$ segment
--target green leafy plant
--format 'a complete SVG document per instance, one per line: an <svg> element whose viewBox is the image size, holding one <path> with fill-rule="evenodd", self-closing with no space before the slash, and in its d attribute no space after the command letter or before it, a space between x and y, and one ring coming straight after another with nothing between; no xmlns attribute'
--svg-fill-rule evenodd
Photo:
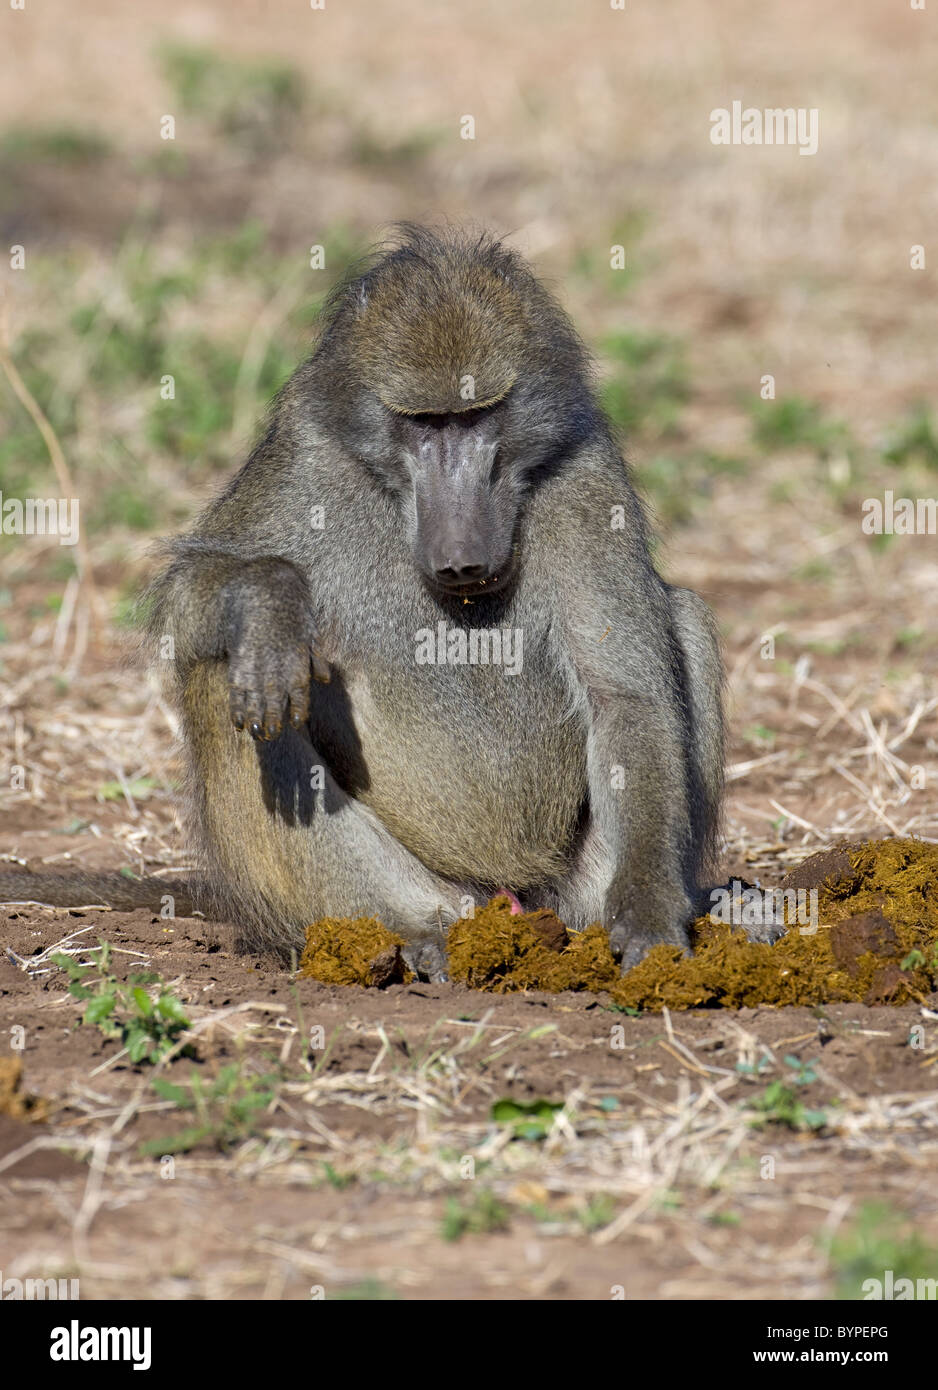
<svg viewBox="0 0 938 1390"><path fill-rule="evenodd" d="M712 493L715 481L722 476L736 476L745 472L745 465L740 459L694 449L689 451L653 455L649 458L636 461L632 466L632 471L641 492L648 500L657 518L667 525L684 525L692 519L696 505Z"/></svg>
<svg viewBox="0 0 938 1390"><path fill-rule="evenodd" d="M493 1103L490 1113L491 1119L497 1124L511 1127L514 1138L524 1140L543 1140L552 1127L554 1114L563 1108L562 1103L539 1099L529 1102L519 1102L506 1097Z"/></svg>
<svg viewBox="0 0 938 1390"><path fill-rule="evenodd" d="M219 55L206 48L178 43L166 43L158 50L163 72L182 111L200 118L217 132L258 151L272 146L295 120L303 106L305 90L301 75L288 64L271 60L246 61Z"/></svg>
<svg viewBox="0 0 938 1390"><path fill-rule="evenodd" d="M126 784L118 781L102 784L97 791L97 799L101 801L119 801L125 794L126 789L135 800L144 800L148 798L157 784L153 778L144 776L139 778L135 778Z"/></svg>
<svg viewBox="0 0 938 1390"><path fill-rule="evenodd" d="M608 1194L600 1193L592 1196L577 1211L577 1216L584 1230L589 1233L597 1231L610 1224L615 1214L615 1203Z"/></svg>
<svg viewBox="0 0 938 1390"><path fill-rule="evenodd" d="M334 1301L395 1301L400 1297L397 1293L377 1279L366 1279L358 1283L341 1288L328 1294L328 1299Z"/></svg>
<svg viewBox="0 0 938 1390"><path fill-rule="evenodd" d="M682 345L667 336L628 330L609 337L600 345L611 363L611 373L601 392L602 405L616 428L628 436L654 440L675 434L682 407L691 395Z"/></svg>
<svg viewBox="0 0 938 1390"><path fill-rule="evenodd" d="M769 1084L764 1093L750 1102L750 1107L760 1113L754 1124L771 1123L779 1124L795 1130L820 1130L827 1124L827 1117L823 1110L811 1110L804 1106L794 1089L779 1079Z"/></svg>
<svg viewBox="0 0 938 1390"><path fill-rule="evenodd" d="M106 1038L120 1040L133 1063L157 1063L176 1045L180 1037L191 1025L181 1002L165 988L160 976L153 972L135 972L125 982L118 980L110 970L111 948L105 941L89 952L94 960L83 964L72 956L59 952L49 958L51 962L66 971L69 977L69 994L86 1004L82 1024L97 1026Z"/></svg>
<svg viewBox="0 0 938 1390"><path fill-rule="evenodd" d="M927 407L920 404L895 432L891 441L884 451L884 456L889 462L901 464L919 463L930 470L938 470L938 426Z"/></svg>
<svg viewBox="0 0 938 1390"><path fill-rule="evenodd" d="M442 1237L448 1241L456 1241L466 1234L485 1234L508 1229L508 1208L487 1188L481 1188L467 1201L463 1202L456 1198L448 1198L445 1208L442 1225Z"/></svg>
<svg viewBox="0 0 938 1390"><path fill-rule="evenodd" d="M742 1219L739 1213L731 1210L713 1212L706 1217L708 1223L714 1226L735 1228L741 1225Z"/></svg>
<svg viewBox="0 0 938 1390"><path fill-rule="evenodd" d="M846 427L842 422L827 419L819 403L794 395L772 400L757 398L749 403L753 440L768 453L804 447L825 460L833 453L846 447L849 437Z"/></svg>
<svg viewBox="0 0 938 1390"><path fill-rule="evenodd" d="M792 1069L793 1073L791 1080L797 1085L809 1085L818 1079L814 1062L803 1062L797 1056L787 1055L783 1058L785 1065Z"/></svg>
<svg viewBox="0 0 938 1390"><path fill-rule="evenodd" d="M736 1064L735 1070L742 1075L751 1076L759 1076L771 1068L772 1064L771 1060L767 1056L762 1056L755 1063L751 1063L739 1061Z"/></svg>
<svg viewBox="0 0 938 1390"><path fill-rule="evenodd" d="M609 229L600 246L596 241L577 248L573 255L571 271L583 279L601 282L604 292L625 293L645 271L648 257L641 249L641 244L648 222L647 216L635 210L621 217ZM623 247L625 263L612 268L612 247Z"/></svg>
<svg viewBox="0 0 938 1390"><path fill-rule="evenodd" d="M446 137L446 132L441 128L418 128L391 142L362 125L351 137L349 149L350 157L359 165L379 167L386 173L389 168L405 168L409 166L418 166Z"/></svg>
<svg viewBox="0 0 938 1390"><path fill-rule="evenodd" d="M768 1123L780 1124L797 1131L819 1131L828 1124L825 1110L807 1108L799 1097L797 1088L810 1085L818 1079L814 1062L804 1062L794 1055L786 1055L783 1060L789 1071L788 1075L770 1082L761 1095L748 1102L748 1107L758 1113L752 1122L756 1125ZM769 1064L767 1057L758 1066L738 1065L737 1071L759 1074Z"/></svg>
<svg viewBox="0 0 938 1390"><path fill-rule="evenodd" d="M330 1186L336 1190L340 1191L354 1184L356 1180L354 1174L345 1173L341 1173L335 1169L331 1163L324 1161L323 1167L326 1178Z"/></svg>
<svg viewBox="0 0 938 1390"><path fill-rule="evenodd" d="M180 1109L193 1112L194 1122L175 1134L146 1142L139 1151L146 1156L158 1156L188 1151L206 1142L223 1153L256 1131L260 1114L268 1108L275 1097L278 1078L273 1074L249 1075L239 1061L222 1067L212 1083L207 1084L195 1069L191 1070L189 1083L174 1083L163 1077L154 1077L153 1089L162 1099L171 1101Z"/></svg>
<svg viewBox="0 0 938 1390"><path fill-rule="evenodd" d="M45 127L19 126L8 130L0 139L0 159L15 161L25 164L55 163L70 164L87 163L101 159L109 153L110 147L108 140L99 133L66 126L51 126Z"/></svg>

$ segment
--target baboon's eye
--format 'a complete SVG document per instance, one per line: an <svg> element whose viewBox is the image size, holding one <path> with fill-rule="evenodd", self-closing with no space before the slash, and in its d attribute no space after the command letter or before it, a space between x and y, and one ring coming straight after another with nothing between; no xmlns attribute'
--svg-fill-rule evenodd
<svg viewBox="0 0 938 1390"><path fill-rule="evenodd" d="M464 410L442 413L420 412L411 414L407 417L417 424L427 428L441 428L450 425L472 428L479 425L494 415L497 407L494 403Z"/></svg>
<svg viewBox="0 0 938 1390"><path fill-rule="evenodd" d="M447 422L449 418L448 415L428 412L419 412L408 415L407 418L417 425L426 428L442 428Z"/></svg>
<svg viewBox="0 0 938 1390"><path fill-rule="evenodd" d="M454 421L467 427L473 427L492 415L493 407L489 406L473 407L452 416Z"/></svg>
<svg viewBox="0 0 938 1390"><path fill-rule="evenodd" d="M453 425L468 428L478 427L488 420L497 418L507 397L502 397L497 400L490 401L461 410L441 411L414 411L386 402L382 402L389 415L405 421L412 425L426 429L439 429Z"/></svg>

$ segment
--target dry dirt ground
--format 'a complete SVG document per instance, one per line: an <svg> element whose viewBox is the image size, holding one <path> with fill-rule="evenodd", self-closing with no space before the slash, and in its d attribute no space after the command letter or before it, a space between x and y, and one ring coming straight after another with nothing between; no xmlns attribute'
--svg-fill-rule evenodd
<svg viewBox="0 0 938 1390"><path fill-rule="evenodd" d="M912 1217L924 1239L938 1235L933 1173L938 1136L934 999L897 1008L856 1005L630 1017L587 995L490 996L455 985L393 986L384 992L326 987L229 950L229 928L194 919L167 921L147 913L69 912L32 906L3 908L5 958L0 959L0 1038L24 1040L22 1087L50 1101L44 1123L6 1118L0 1132L0 1219L6 1273L78 1274L86 1297L304 1297L322 1287L327 1296L607 1298L620 1286L628 1297L801 1298L829 1295L837 1285L827 1243L871 1200ZM174 772L163 709L140 678L88 672L85 710L42 714L41 683L20 696L17 718L32 728L41 794L21 800L0 819L0 847L12 860L154 870L187 861L169 797L146 788L138 805L131 790L144 769ZM207 1087L233 1064L241 1087L272 1085L271 1097L234 1133L221 1102L211 1110L216 1129L168 1162L140 1147L180 1133L193 1117L154 1091L152 1066L131 1066L119 1043L78 1022L84 1006L68 996L65 974L37 956L62 941L72 948L109 941L119 977L142 967L159 973L195 1025L195 1060L176 1056L158 1072L186 1085L196 1069ZM793 821L783 821L772 839L758 826L740 829L726 853L748 877L768 883L818 842ZM806 1071L797 1099L826 1118L819 1130L759 1124L755 1105L772 1082L793 1078L795 1058ZM543 1138L521 1139L492 1119L492 1105L504 1099L563 1102ZM808 797L775 781L761 792L739 777L747 801L731 796L731 825L774 792L809 820ZM814 751L810 794L818 807L838 798L841 781ZM93 789L118 781L128 788L122 799L101 801ZM40 725L51 739L46 758L34 742ZM908 1046L914 1025L924 1028L922 1048ZM67 774L51 762L70 748ZM858 824L882 834L871 814ZM805 739L791 720L792 747Z"/></svg>
<svg viewBox="0 0 938 1390"><path fill-rule="evenodd" d="M632 1018L587 995L490 997L453 985L338 991L232 953L225 924L35 906L0 908L0 1098L23 1069L0 1123L0 1265L5 1277L79 1276L83 1297L430 1297L800 1299L859 1292L838 1247L874 1200L938 1247L937 999L898 1008L757 1009ZM922 276L910 274L908 250L935 226L938 105L935 16L874 5L689 3L678 25L663 6L573 15L562 4L327 6L313 42L305 20L258 3L126 5L99 0L80 9L31 6L10 39L0 115L5 126L43 115L102 128L119 146L92 183L81 169L29 167L0 211L4 235L41 256L76 255L83 290L115 305L117 248L140 216L155 254L251 214L263 219L275 248L306 247L338 223L367 239L397 216L472 216L508 231L550 276L591 343L625 323L677 333L687 342L694 389L681 428L703 448L745 452L749 441L738 397L766 372L847 422L861 449L876 451L903 410L934 392L936 248ZM716 477L688 523L665 537L659 561L670 579L699 589L717 611L725 639L731 728L723 869L770 886L815 848L862 835L938 837L938 565L929 535L878 548L860 529L855 462L834 450L822 459L798 444L752 460L744 477ZM25 784L0 776L0 855L7 861L176 873L193 864L172 796L180 775L174 712L128 659L111 613L146 571L142 540L115 527L91 543L95 593L62 582L55 543L1 541L0 768L25 768ZM196 139L186 177L157 186L140 162L168 100L149 55L165 34L245 54L287 55L313 84L319 104L298 145L253 165ZM72 950L109 941L116 975L155 970L187 1010L193 1054L139 1067L82 1016L61 969L38 957L60 942ZM760 105L820 105L824 144L817 160L788 151L713 152L706 113L738 96ZM95 459L137 404L95 394L95 361L67 358L62 378L82 411L69 459L88 514L95 508ZM575 268L584 247L601 260L634 206L647 218L639 274L624 300ZM40 275L8 280L13 336L68 317ZM166 484L186 516L215 482L156 452L121 465ZM194 1115L153 1086L154 1074L186 1087L220 1088L190 1146L163 1157ZM757 1102L776 1080L792 1086L816 1124L761 1123ZM531 1138L492 1116L503 1099L560 1103ZM237 285L216 312L248 339L264 308ZM479 137L470 150L453 135L464 110L476 113ZM415 164L408 139L434 134ZM869 486L880 495L890 478L873 468ZM24 1093L44 1101L31 1121Z"/></svg>
<svg viewBox="0 0 938 1390"><path fill-rule="evenodd" d="M183 1082L195 1064L206 1082L234 1062L248 1075L280 1075L275 1100L259 1114L254 1135L221 1154L206 1142L171 1160L140 1156L140 1144L177 1133L188 1121L94 1029L75 1027L76 1006L52 975L30 980L9 961L0 963L2 1022L26 1028L25 1072L29 1085L55 1095L47 1125L0 1121L0 1205L6 1274L79 1275L84 1297L304 1297L319 1286L326 1294L415 1298L609 1298L619 1285L628 1297L807 1299L831 1292L826 1245L856 1202L875 1199L918 1214L921 1232L934 1234L935 1058L906 1045L919 1010L843 1006L817 1010L755 1010L698 1016L629 1018L584 995L490 997L456 986L392 986L386 993L330 989L231 955L219 934L194 919L167 924L146 914L58 916L33 910L6 913L5 938L25 956L82 927L109 940L128 965L145 957L185 1002L196 1027L198 1063L177 1059L163 1073ZM816 1080L804 1088L804 1103L828 1108L830 1129L800 1135L774 1125L753 1129L745 1107L792 1055L815 1062ZM526 1102L546 1097L564 1101L544 1140L516 1138L490 1120L492 1103L507 1096ZM453 1206L479 1213L484 1228L453 1239ZM304 1054L297 1024L323 1031L324 1047Z"/></svg>

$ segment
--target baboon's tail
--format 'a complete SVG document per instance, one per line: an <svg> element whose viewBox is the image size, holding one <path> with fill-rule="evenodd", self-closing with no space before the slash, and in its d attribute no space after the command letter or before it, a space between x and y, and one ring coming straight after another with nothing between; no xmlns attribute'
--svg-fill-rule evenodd
<svg viewBox="0 0 938 1390"><path fill-rule="evenodd" d="M117 872L48 871L32 872L25 868L0 872L0 905L31 903L74 908L104 905L115 910L149 909L160 914L171 897L173 916L189 916L195 911L206 912L209 896L202 881L196 878L174 879L151 876L132 878Z"/></svg>

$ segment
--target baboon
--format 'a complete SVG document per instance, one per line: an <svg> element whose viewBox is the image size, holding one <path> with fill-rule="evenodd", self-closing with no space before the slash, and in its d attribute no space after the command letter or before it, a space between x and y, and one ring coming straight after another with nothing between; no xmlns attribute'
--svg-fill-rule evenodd
<svg viewBox="0 0 938 1390"><path fill-rule="evenodd" d="M720 653L711 614L697 594L665 584L651 563L644 511L592 388L588 356L564 312L517 254L493 237L404 227L393 244L342 283L329 300L317 349L278 393L263 436L247 461L190 532L170 544L166 568L151 589L150 635L176 683L189 765L192 830L198 837L212 908L238 925L240 947L290 953L315 918L374 915L405 938L408 963L430 978L444 974L443 931L469 904L506 889L526 908L549 906L573 929L601 921L626 969L658 942L684 946L716 842L723 774ZM495 634L517 645L515 665L491 661Z"/></svg>

